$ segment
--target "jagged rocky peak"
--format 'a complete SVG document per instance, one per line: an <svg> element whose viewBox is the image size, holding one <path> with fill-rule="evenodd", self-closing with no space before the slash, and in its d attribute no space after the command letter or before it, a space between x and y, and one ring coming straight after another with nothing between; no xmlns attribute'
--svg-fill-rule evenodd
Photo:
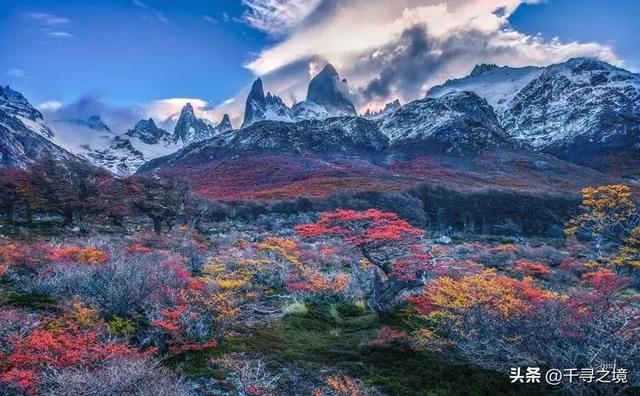
<svg viewBox="0 0 640 396"><path fill-rule="evenodd" d="M484 73L498 68L499 67L495 64L479 64L475 66L470 75L473 76L479 75Z"/></svg>
<svg viewBox="0 0 640 396"><path fill-rule="evenodd" d="M231 130L233 130L233 127L230 118L228 114L224 114L224 115L220 123L216 128L221 132L225 132Z"/></svg>
<svg viewBox="0 0 640 396"><path fill-rule="evenodd" d="M386 103L384 107L378 111L372 112L369 108L364 115L365 118L378 118L389 114L398 109L402 106L398 98L393 101Z"/></svg>
<svg viewBox="0 0 640 396"><path fill-rule="evenodd" d="M280 97L269 92L265 95L262 81L259 77L253 84L246 102L244 118L241 128L247 127L257 122L266 120L292 121L292 119L289 108Z"/></svg>
<svg viewBox="0 0 640 396"><path fill-rule="evenodd" d="M254 82L246 101L244 117L242 128L250 125L254 123L265 119L266 106L267 104L264 92L262 79L258 77Z"/></svg>
<svg viewBox="0 0 640 396"><path fill-rule="evenodd" d="M327 64L321 72L312 79L309 85L306 101L314 103L323 106L328 112L336 115L340 114L347 115L357 115L356 109L350 98L347 80L341 80L336 69L331 64Z"/></svg>
<svg viewBox="0 0 640 396"><path fill-rule="evenodd" d="M147 144L157 144L162 140L166 140L169 135L167 131L158 127L152 118L147 119L149 120L142 119L135 125L133 129L129 130L126 135L137 138L141 141Z"/></svg>
<svg viewBox="0 0 640 396"><path fill-rule="evenodd" d="M216 126L213 125L207 120L199 118L195 115L193 107L189 102L183 108L174 130L173 139L174 143L180 141L185 145L186 145L215 137L221 133L227 131L231 128L231 124L227 117L227 121L226 123L224 117L222 122Z"/></svg>

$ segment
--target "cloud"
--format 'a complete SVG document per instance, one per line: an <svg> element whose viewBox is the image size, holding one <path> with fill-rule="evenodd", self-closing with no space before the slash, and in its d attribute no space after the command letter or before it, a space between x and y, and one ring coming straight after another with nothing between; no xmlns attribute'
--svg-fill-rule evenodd
<svg viewBox="0 0 640 396"><path fill-rule="evenodd" d="M51 27L58 27L70 24L71 20L67 18L45 13L32 12L27 14L27 17L43 25Z"/></svg>
<svg viewBox="0 0 640 396"><path fill-rule="evenodd" d="M44 102L38 105L37 104L38 110L39 109L44 112L54 112L62 108L64 105L61 101L52 100L50 101Z"/></svg>
<svg viewBox="0 0 640 396"><path fill-rule="evenodd" d="M287 32L294 28L302 22L321 4L321 0L243 0L242 2L248 9L244 14L242 19L250 26L257 29L273 35L279 35Z"/></svg>
<svg viewBox="0 0 640 396"><path fill-rule="evenodd" d="M135 108L129 108L115 107L105 103L98 95L88 94L70 103L63 103L57 100L53 100L43 103L38 106L42 112L46 119L54 121L79 118L80 119L86 119L94 115L98 115L109 126L112 131L121 132L125 132L135 124L141 117L141 113L139 109Z"/></svg>
<svg viewBox="0 0 640 396"><path fill-rule="evenodd" d="M556 39L549 40L515 31L508 19L522 3L539 3L539 0L479 0L471 2L466 0L324 0L305 3L311 5L297 9L285 6L303 3L296 0L244 0L249 9L244 19L250 26L269 33L282 35L277 43L262 50L246 67L258 76L281 76L270 80L272 87L284 87L283 91L271 88L286 100L290 97L300 98L301 89L289 82L294 75L281 72L303 62L307 70L317 70L317 66L329 61L346 77L361 109L373 103L379 104L398 98L406 102L421 97L430 86L468 74L475 65L481 63L493 63L512 66L543 65L559 62L578 56L596 57L618 65L622 63L610 47L597 43L586 43ZM295 68L296 78L307 79L299 68Z"/></svg>
<svg viewBox="0 0 640 396"><path fill-rule="evenodd" d="M143 11L142 15L143 19L149 19L157 21L164 24L168 24L170 22L162 12L152 8L145 3L139 0L133 0L133 5L137 7Z"/></svg>
<svg viewBox="0 0 640 396"><path fill-rule="evenodd" d="M220 22L217 19L208 15L202 15L202 18L207 22L213 24L217 24Z"/></svg>
<svg viewBox="0 0 640 396"><path fill-rule="evenodd" d="M60 39L72 38L74 37L71 33L63 31L51 31L46 33L49 37Z"/></svg>
<svg viewBox="0 0 640 396"><path fill-rule="evenodd" d="M22 78L25 76L25 72L22 69L14 68L9 70L8 69L7 74L10 76L16 78Z"/></svg>
<svg viewBox="0 0 640 396"><path fill-rule="evenodd" d="M54 40L60 40L72 38L75 36L67 30L72 21L68 18L52 14L36 12L31 12L26 14L25 13L26 18L36 24L47 37Z"/></svg>

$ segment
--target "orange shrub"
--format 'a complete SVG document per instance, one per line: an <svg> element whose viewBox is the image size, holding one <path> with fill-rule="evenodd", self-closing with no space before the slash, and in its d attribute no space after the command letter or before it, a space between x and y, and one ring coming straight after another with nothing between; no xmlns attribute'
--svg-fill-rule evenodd
<svg viewBox="0 0 640 396"><path fill-rule="evenodd" d="M531 261L524 259L518 259L515 263L515 267L514 267L516 271L522 272L533 275L547 275L552 272L550 268L546 265L540 262L535 261Z"/></svg>

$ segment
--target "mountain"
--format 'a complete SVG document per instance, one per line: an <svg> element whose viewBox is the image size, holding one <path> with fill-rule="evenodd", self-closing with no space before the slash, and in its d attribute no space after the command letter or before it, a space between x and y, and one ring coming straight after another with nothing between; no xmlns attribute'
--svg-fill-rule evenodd
<svg viewBox="0 0 640 396"><path fill-rule="evenodd" d="M42 114L27 101L22 94L8 87L0 87L0 167L17 167L24 168L37 159L47 156L64 159L76 159L75 156L50 140L54 134L43 118Z"/></svg>
<svg viewBox="0 0 640 396"><path fill-rule="evenodd" d="M306 103L310 103L321 106L332 116L351 115L357 115L355 107L350 98L347 80L341 80L336 70L331 64L327 64L320 73L311 80L308 89ZM305 102L301 102L298 106L304 106Z"/></svg>
<svg viewBox="0 0 640 396"><path fill-rule="evenodd" d="M640 149L640 76L598 60L578 58L565 63L549 66L535 79L528 84L513 98L503 118L503 125L512 138L535 150L548 152L563 158L579 161L605 153L630 148Z"/></svg>
<svg viewBox="0 0 640 396"><path fill-rule="evenodd" d="M385 117L379 119L380 131L390 138L392 148L398 149L427 152L444 152L456 155L474 155L494 148L508 146L508 140L491 106L483 99L471 91L452 92L437 98L429 98L413 101L401 107Z"/></svg>
<svg viewBox="0 0 640 396"><path fill-rule="evenodd" d="M451 92L466 90L475 92L496 109L497 116L508 138L529 150L546 152L576 162L594 165L604 156L624 152L626 157L634 158L634 164L640 156L640 75L616 67L599 60L584 58L577 58L542 68L532 67L514 68L491 65L478 65L468 77L449 81L428 91L427 98L437 98Z"/></svg>
<svg viewBox="0 0 640 396"><path fill-rule="evenodd" d="M143 142L147 144L156 144L162 141L169 142L171 135L166 131L158 127L157 126L152 118L147 119L149 120L141 120L135 125L133 129L127 131L126 135L131 137L135 137L139 139Z"/></svg>
<svg viewBox="0 0 640 396"><path fill-rule="evenodd" d="M516 95L521 90L530 82L542 73L543 68L537 67L526 67L516 68L505 66L500 67L492 64L480 64L476 65L469 76L459 79L449 80L442 85L431 87L427 93L426 97L437 98L452 92L463 91L471 91L483 98L493 107L499 118Z"/></svg>
<svg viewBox="0 0 640 396"><path fill-rule="evenodd" d="M280 97L273 95L269 92L265 96L262 79L258 78L254 82L246 101L244 119L241 128L247 127L257 122L267 120L292 121L290 110Z"/></svg>
<svg viewBox="0 0 640 396"><path fill-rule="evenodd" d="M228 115L224 117L221 123L215 126L208 121L197 117L191 104L187 103L182 109L173 134L173 139L174 143L180 142L184 145L188 145L192 143L212 138L223 132L232 129Z"/></svg>
<svg viewBox="0 0 640 396"><path fill-rule="evenodd" d="M225 132L233 130L233 127L230 118L228 114L223 114L223 118L216 128L221 132Z"/></svg>
<svg viewBox="0 0 640 396"><path fill-rule="evenodd" d="M98 131L106 131L111 132L110 128L104 123L98 115L93 115L86 119L79 118L65 119L61 120L61 121L82 126Z"/></svg>
<svg viewBox="0 0 640 396"><path fill-rule="evenodd" d="M335 117L319 120L314 119L295 122L263 121L237 131L191 145L169 156L153 160L141 167L141 172L169 167L186 162L206 162L213 159L237 155L242 152L259 152L264 153L331 156L338 155L368 155L422 152L438 153L461 157L478 155L488 150L503 147L510 147L492 109L485 100L470 92L455 92L440 98L432 98L411 102L384 118L373 120L356 116Z"/></svg>
<svg viewBox="0 0 640 396"><path fill-rule="evenodd" d="M267 120L274 121L294 122L313 119L324 119L333 117L357 115L355 107L351 101L346 80L341 80L335 68L329 64L312 79L309 85L306 100L297 104L290 108L285 104L281 98L268 92L265 96L262 79L258 78L253 84L246 101L244 118L241 128L245 128L258 122Z"/></svg>

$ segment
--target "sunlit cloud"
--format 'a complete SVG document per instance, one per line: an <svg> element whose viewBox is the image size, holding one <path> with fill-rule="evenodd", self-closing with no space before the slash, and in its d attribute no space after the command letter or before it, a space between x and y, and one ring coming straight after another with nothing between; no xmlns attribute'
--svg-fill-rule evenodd
<svg viewBox="0 0 640 396"><path fill-rule="evenodd" d="M305 63L305 70L295 69L296 79L306 80L327 62L333 63L342 76L346 77L361 110L399 98L404 102L423 96L429 87L451 78L461 77L469 73L477 63L491 63L514 66L547 65L580 56L595 57L620 66L622 62L610 47L601 43L566 41L557 38L549 40L515 31L509 23L509 18L522 3L540 3L536 0L480 0L471 2L464 0L341 0L325 0L294 12L281 7L298 1L251 0L250 19L245 15L245 21L254 28L272 33L287 33L277 44L264 49L245 66L257 76L279 76L278 80L271 77L270 89L281 95L285 101L299 100L303 90L290 82L294 75L280 72L294 64Z"/></svg>
<svg viewBox="0 0 640 396"><path fill-rule="evenodd" d="M37 105L38 109L42 111L49 112L58 110L64 106L62 102L54 100L51 100Z"/></svg>

